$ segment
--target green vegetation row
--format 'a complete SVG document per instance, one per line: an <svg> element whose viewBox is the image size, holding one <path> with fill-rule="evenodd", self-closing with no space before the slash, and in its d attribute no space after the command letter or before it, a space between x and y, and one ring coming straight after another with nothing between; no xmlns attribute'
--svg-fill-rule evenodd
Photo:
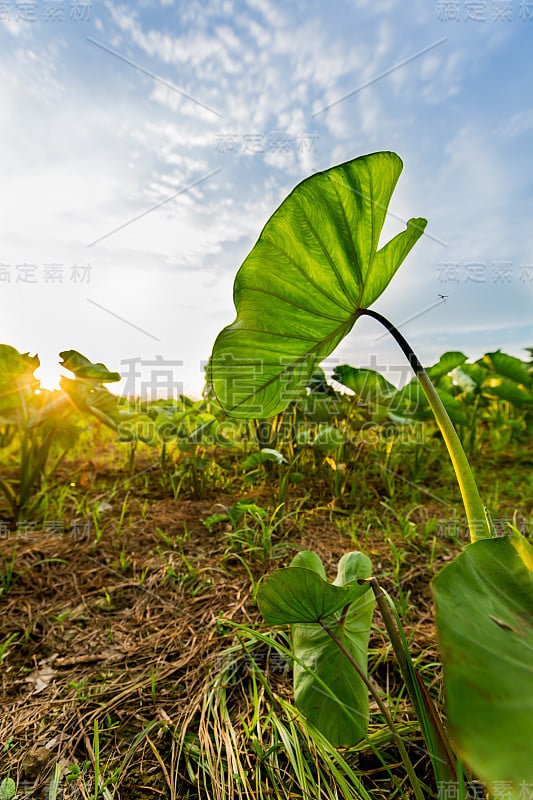
<svg viewBox="0 0 533 800"><path fill-rule="evenodd" d="M378 371L346 365L336 367L331 378L351 391L351 395L335 389L319 366L315 369L301 397L290 402L287 408L270 419L244 422L226 413L212 392L206 390L204 399L195 402L182 395L177 401L140 402L137 398L123 398L109 391L106 384L119 381L120 375L72 350L61 352L62 364L74 377L60 377L61 388L55 392L44 389L34 374L39 366L39 359L5 344L0 345L0 457L10 475L0 480L0 486L13 520L37 517L44 490L88 423L102 424L115 433L117 442L128 448L131 472L139 444L155 449L163 472L176 462L170 455L176 450L189 462L196 496L202 496L203 473L211 462L213 447L230 449L241 461L243 469L248 472L270 462L279 465L280 502L284 501L289 484L303 480L302 457L311 451L335 473L337 464L345 464L349 445L385 443L390 461L394 444L411 442L415 453L424 440L421 425L432 421L432 411L416 377L400 390L396 388ZM526 362L497 350L470 364L463 353L447 352L427 371L469 454L489 438L492 450L529 439L533 421L533 360ZM347 475L328 475L336 486L333 493L338 496Z"/></svg>

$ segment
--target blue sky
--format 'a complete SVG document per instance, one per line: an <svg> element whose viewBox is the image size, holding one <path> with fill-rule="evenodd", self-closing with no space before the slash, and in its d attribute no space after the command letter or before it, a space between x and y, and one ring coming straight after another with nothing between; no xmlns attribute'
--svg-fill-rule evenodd
<svg viewBox="0 0 533 800"><path fill-rule="evenodd" d="M72 348L123 373L134 363L139 376L129 389L148 384L158 355L184 392L198 396L203 386L203 366L218 331L233 320L232 285L235 273L270 215L294 185L313 172L382 148L398 152L405 166L393 198L382 241L401 230L409 216L426 216L429 227L375 308L396 322L427 365L448 349L460 349L473 358L499 347L520 357L533 342L533 227L531 223L533 176L533 2L338 0L283 3L270 0L137 3L9 0L0 4L0 182L0 340L41 356L43 382L52 385L58 377L57 353ZM369 319L359 322L326 367L345 362L360 366L377 363L392 381L403 359Z"/></svg>

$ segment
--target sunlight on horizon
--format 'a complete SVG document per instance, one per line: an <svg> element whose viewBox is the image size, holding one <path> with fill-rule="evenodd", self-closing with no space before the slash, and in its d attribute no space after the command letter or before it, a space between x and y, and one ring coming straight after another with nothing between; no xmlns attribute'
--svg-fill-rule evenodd
<svg viewBox="0 0 533 800"><path fill-rule="evenodd" d="M44 362L35 371L35 376L40 382L42 388L52 391L60 388L59 379L63 373L59 364L49 363Z"/></svg>

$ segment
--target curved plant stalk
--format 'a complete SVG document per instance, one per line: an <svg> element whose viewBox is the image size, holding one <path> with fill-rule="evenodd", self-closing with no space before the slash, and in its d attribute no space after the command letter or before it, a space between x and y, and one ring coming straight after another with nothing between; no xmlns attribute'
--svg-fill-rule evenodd
<svg viewBox="0 0 533 800"><path fill-rule="evenodd" d="M386 328L391 334L406 356L421 385L432 410L449 452L460 489L467 517L472 542L486 538L491 538L491 529L487 519L485 508L480 497L476 482L462 445L453 425L436 390L418 358L406 340L396 327L387 319L379 313L369 309L362 309L360 313L376 320Z"/></svg>
<svg viewBox="0 0 533 800"><path fill-rule="evenodd" d="M401 674L406 686L430 754L437 783L444 781L454 781L456 776L456 760L441 720L430 696L419 674L413 664L399 618L393 603L375 577L367 579L371 585L400 669Z"/></svg>

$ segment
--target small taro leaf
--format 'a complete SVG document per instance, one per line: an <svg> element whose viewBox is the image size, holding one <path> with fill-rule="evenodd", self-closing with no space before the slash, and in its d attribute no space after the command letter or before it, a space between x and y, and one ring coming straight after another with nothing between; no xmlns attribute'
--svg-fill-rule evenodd
<svg viewBox="0 0 533 800"><path fill-rule="evenodd" d="M281 625L299 622L314 623L329 616L368 591L368 585L360 585L355 581L348 585L339 586L329 583L314 570L307 567L292 566L275 571L262 582L257 594L257 600L260 611L267 623L273 625Z"/></svg>
<svg viewBox="0 0 533 800"><path fill-rule="evenodd" d="M156 438L163 442L171 441L173 438L177 436L178 431L172 417L163 411L162 413L158 413L154 420L152 427L155 431Z"/></svg>
<svg viewBox="0 0 533 800"><path fill-rule="evenodd" d="M332 584L342 586L354 581L364 580L370 577L372 569L370 559L365 555L359 552L352 552L343 555L339 561L337 575Z"/></svg>
<svg viewBox="0 0 533 800"><path fill-rule="evenodd" d="M312 443L313 448L322 451L334 451L346 443L346 437L338 429L332 426L326 426L319 429Z"/></svg>
<svg viewBox="0 0 533 800"><path fill-rule="evenodd" d="M224 447L236 447L238 443L231 439L228 439L225 434L227 430L224 424L215 419L209 430L209 433L212 440L216 445L220 445Z"/></svg>
<svg viewBox="0 0 533 800"><path fill-rule="evenodd" d="M2 780L0 784L0 800L14 800L16 793L16 783L12 778L8 777Z"/></svg>
<svg viewBox="0 0 533 800"><path fill-rule="evenodd" d="M426 219L411 219L406 228L378 251L379 239L390 200L403 166L400 158L393 152L379 152L358 158L309 177L296 187L266 223L257 243L240 268L234 283L234 301L237 312L236 321L219 333L212 352L209 371L210 383L223 408L236 416L246 418L270 417L280 412L303 391L322 360L328 356L352 328L360 313L380 296L425 228Z"/></svg>
<svg viewBox="0 0 533 800"><path fill-rule="evenodd" d="M239 500L234 503L228 513L228 516L233 526L235 527L244 515L248 513L258 517L265 518L267 514L266 510L258 504L251 501Z"/></svg>
<svg viewBox="0 0 533 800"><path fill-rule="evenodd" d="M383 404L387 399L395 394L396 388L379 373L377 371L365 368L357 368L346 365L342 365L335 368L332 378L349 388L365 402L375 404Z"/></svg>
<svg viewBox="0 0 533 800"><path fill-rule="evenodd" d="M254 453L247 457L242 464L242 469L246 470L264 463L268 461L279 463L287 463L287 462L283 455L277 450L268 448L264 448L257 453Z"/></svg>
<svg viewBox="0 0 533 800"><path fill-rule="evenodd" d="M228 513L218 513L209 516L209 517L202 521L206 527L210 532L212 527L221 522L228 520Z"/></svg>
<svg viewBox="0 0 533 800"><path fill-rule="evenodd" d="M314 671L335 694L340 703L326 694L316 678L295 660L294 667L294 691L296 705L334 746L352 746L363 738L367 731L369 715L368 690L353 666L321 626L306 624L296 624L291 627L294 653L299 662ZM340 614L323 620L341 641L366 674L368 645L374 606L374 595L368 583L362 585L366 592L348 607L344 623L339 623ZM371 561L361 553L347 553L339 562L338 573L333 585L340 588L371 576Z"/></svg>
<svg viewBox="0 0 533 800"><path fill-rule="evenodd" d="M490 783L505 781L514 783L507 796L516 800L521 797L520 786L533 784L533 760L531 753L533 733L533 549L523 536L481 540L467 546L453 562L442 570L433 583L438 632L447 700L448 720L452 741L459 755L478 777Z"/></svg>
<svg viewBox="0 0 533 800"><path fill-rule="evenodd" d="M517 358L499 351L488 353L483 356L483 361L492 367L494 371L503 377L527 387L533 386L533 378L530 373L528 368L528 364Z"/></svg>
<svg viewBox="0 0 533 800"><path fill-rule="evenodd" d="M74 350L69 350L58 353L62 359L61 366L74 373L77 378L88 381L92 383L113 382L120 381L121 377L119 373L109 371L103 363L94 363L78 352Z"/></svg>
<svg viewBox="0 0 533 800"><path fill-rule="evenodd" d="M433 381L445 376L453 370L461 366L467 361L467 357L462 352L456 351L451 351L444 353L436 364L426 369L427 374L431 379Z"/></svg>

